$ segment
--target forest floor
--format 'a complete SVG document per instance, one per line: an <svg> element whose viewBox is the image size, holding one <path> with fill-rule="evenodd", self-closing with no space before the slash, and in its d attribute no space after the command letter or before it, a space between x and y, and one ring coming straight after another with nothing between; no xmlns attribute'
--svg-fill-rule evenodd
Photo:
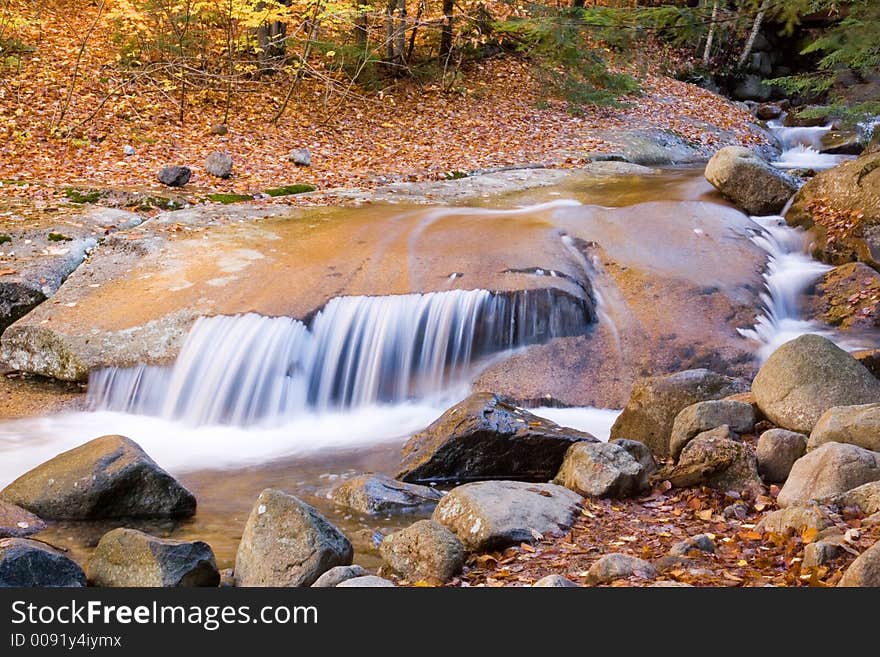
<svg viewBox="0 0 880 657"><path fill-rule="evenodd" d="M356 89L343 95L317 79L302 80L280 122L270 120L287 91L284 80L257 85L233 99L226 136L212 131L224 119L225 97L217 91L193 92L183 124L179 120L175 98L145 79L136 85L119 85L118 50L111 27L99 21L77 63L84 35L97 8L80 6L59 22L45 20L21 31L30 50L0 65L0 176L5 194L52 202L61 187L160 189L155 174L166 164L186 165L193 169L192 188L208 192L254 194L271 187L308 182L322 190L340 187L370 188L387 182L437 180L455 173L512 165L535 164L550 167L576 167L587 161L589 154L615 152L614 132L643 128L669 129L696 145L711 146L718 135L697 128L701 120L740 136L742 143L759 143L763 137L750 125L751 115L724 99L697 87L654 73L642 75L643 93L625 99L620 108L585 107L578 117L566 111L565 103L540 104L541 90L529 63L513 56L471 63L452 90L406 79L378 93ZM234 177L224 181L210 176L203 169L204 158L215 151L229 152L234 161ZM286 158L292 148L309 148L313 162L309 168L297 167Z"/></svg>

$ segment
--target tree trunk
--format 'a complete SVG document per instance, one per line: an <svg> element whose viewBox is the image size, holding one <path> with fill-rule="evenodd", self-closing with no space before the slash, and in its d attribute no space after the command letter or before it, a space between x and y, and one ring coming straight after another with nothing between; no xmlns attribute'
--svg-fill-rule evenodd
<svg viewBox="0 0 880 657"><path fill-rule="evenodd" d="M388 0L385 19L386 25L386 62L389 67L393 67L395 58L395 48L394 35L395 31L394 18L394 12L397 0Z"/></svg>
<svg viewBox="0 0 880 657"><path fill-rule="evenodd" d="M407 29L407 23L406 0L398 0L397 5L397 22L395 36L396 64L401 67L405 64L406 33Z"/></svg>
<svg viewBox="0 0 880 657"><path fill-rule="evenodd" d="M355 18L354 32L356 45L359 52L365 54L367 50L368 40L368 16L367 11L359 10ZM360 7L360 1L356 2Z"/></svg>
<svg viewBox="0 0 880 657"><path fill-rule="evenodd" d="M454 0L443 0L442 9L444 15L444 19L442 27L439 56L441 60L445 60L450 54L452 49L453 33Z"/></svg>
<svg viewBox="0 0 880 657"><path fill-rule="evenodd" d="M718 0L714 0L709 30L702 58L702 61L704 65L708 66L710 59L713 42L717 27L716 23L720 1Z"/></svg>
<svg viewBox="0 0 880 657"><path fill-rule="evenodd" d="M755 19L753 26L747 41L738 61L738 65L740 68L744 66L747 59L751 52L755 40L760 29L766 12L770 4L770 0L763 0Z"/></svg>

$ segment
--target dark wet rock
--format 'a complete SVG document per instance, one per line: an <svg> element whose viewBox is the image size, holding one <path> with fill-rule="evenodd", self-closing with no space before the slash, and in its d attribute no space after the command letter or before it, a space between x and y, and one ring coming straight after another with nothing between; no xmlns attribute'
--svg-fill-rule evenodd
<svg viewBox="0 0 880 657"><path fill-rule="evenodd" d="M714 553L716 549L715 543L712 538L705 534L700 534L688 538L673 545L668 554L672 556L687 556L693 551L709 553Z"/></svg>
<svg viewBox="0 0 880 657"><path fill-rule="evenodd" d="M190 181L192 174L191 169L185 166L165 166L159 172L157 176L160 183L170 187L181 187L185 185Z"/></svg>
<svg viewBox="0 0 880 657"><path fill-rule="evenodd" d="M461 482L496 479L511 479L529 481L547 481L555 476L569 447L579 441L597 442L592 435L559 426L516 406L511 400L488 393L476 393L448 410L425 430L413 436L403 448L401 468L398 478L408 482Z"/></svg>
<svg viewBox="0 0 880 657"><path fill-rule="evenodd" d="M764 85L762 77L756 74L750 73L743 76L734 87L732 91L733 97L739 100L765 102L772 96L772 90L770 86Z"/></svg>
<svg viewBox="0 0 880 657"><path fill-rule="evenodd" d="M330 569L321 575L311 586L315 588L330 588L335 587L342 582L346 580L369 575L368 571L359 565L354 564L347 566L337 566Z"/></svg>
<svg viewBox="0 0 880 657"><path fill-rule="evenodd" d="M729 505L724 508L722 514L724 518L732 519L745 520L748 516L751 510L748 504L741 502L736 502Z"/></svg>
<svg viewBox="0 0 880 657"><path fill-rule="evenodd" d="M565 488L551 484L537 484L508 481L491 481L466 484L451 491L440 501L431 518L450 529L470 551L485 551L523 542L531 542L546 534L558 534L571 525L579 509L583 497Z"/></svg>
<svg viewBox="0 0 880 657"><path fill-rule="evenodd" d="M644 579L654 579L658 574L656 568L650 563L634 556L621 553L612 553L603 556L591 566L586 577L588 585L596 585L611 582L615 580L633 577Z"/></svg>
<svg viewBox="0 0 880 657"><path fill-rule="evenodd" d="M0 500L0 538L23 538L36 533L45 528L46 524L39 517L16 505Z"/></svg>
<svg viewBox="0 0 880 657"><path fill-rule="evenodd" d="M817 110L823 109L816 106L804 106L804 107L793 109L787 113L783 123L786 127L818 127L827 125L829 121L829 113L826 111L815 112ZM812 116L804 116L805 110L811 110Z"/></svg>
<svg viewBox="0 0 880 657"><path fill-rule="evenodd" d="M863 515L868 516L880 512L880 481L873 481L854 488L834 498L832 502L841 508L850 507L856 507Z"/></svg>
<svg viewBox="0 0 880 657"><path fill-rule="evenodd" d="M335 503L369 515L408 513L421 509L426 510L432 509L443 495L441 491L430 487L402 482L380 474L365 474L353 478L345 482L331 492L330 499Z"/></svg>
<svg viewBox="0 0 880 657"><path fill-rule="evenodd" d="M803 312L806 317L817 319L826 324L845 330L869 330L880 326L880 315L877 311L880 298L880 273L862 262L852 262L838 266L822 275L805 299Z"/></svg>
<svg viewBox="0 0 880 657"><path fill-rule="evenodd" d="M880 587L880 542L878 542L866 550L848 567L840 581L838 586L843 587Z"/></svg>
<svg viewBox="0 0 880 657"><path fill-rule="evenodd" d="M723 148L710 159L706 167L705 174L706 179L738 207L749 215L768 215L780 212L797 189L795 181L746 148L732 146Z"/></svg>
<svg viewBox="0 0 880 657"><path fill-rule="evenodd" d="M100 540L86 567L87 578L92 585L112 587L217 587L221 581L213 552L207 543L200 541L182 541L159 538L133 529L119 528L106 533Z"/></svg>
<svg viewBox="0 0 880 657"><path fill-rule="evenodd" d="M768 102L762 103L756 108L755 116L759 119L766 121L778 118L783 112L782 108L777 103Z"/></svg>
<svg viewBox="0 0 880 657"><path fill-rule="evenodd" d="M807 446L807 450L812 450L823 444L831 442L852 444L876 452L880 452L880 403L874 403L849 406L835 406L829 409L821 416L811 432Z"/></svg>
<svg viewBox="0 0 880 657"><path fill-rule="evenodd" d="M748 491L755 493L762 490L755 457L748 447L734 437L726 425L698 435L685 446L676 465L662 476L677 487L701 485L722 491Z"/></svg>
<svg viewBox="0 0 880 657"><path fill-rule="evenodd" d="M344 580L335 586L338 588L373 588L396 587L394 583L387 579L373 575L367 575Z"/></svg>
<svg viewBox="0 0 880 657"><path fill-rule="evenodd" d="M205 170L211 175L217 177L225 179L232 176L233 166L233 159L229 154L222 152L212 152L206 159L204 163Z"/></svg>
<svg viewBox="0 0 880 657"><path fill-rule="evenodd" d="M756 531L760 533L772 533L785 536L790 533L801 533L807 530L818 532L833 526L833 520L825 509L815 504L802 504L787 507L767 513L756 525Z"/></svg>
<svg viewBox="0 0 880 657"><path fill-rule="evenodd" d="M554 482L576 492L581 495L593 497L626 497L639 493L646 479L642 465L623 447L616 443L578 443L570 447Z"/></svg>
<svg viewBox="0 0 880 657"><path fill-rule="evenodd" d="M82 587L86 585L86 577L79 565L59 551L44 543L22 538L0 538L0 588L13 587Z"/></svg>
<svg viewBox="0 0 880 657"><path fill-rule="evenodd" d="M396 572L410 581L431 580L446 581L459 573L464 565L465 549L458 537L444 526L432 520L421 520L398 532L392 533L385 538L380 546L380 553L385 562Z"/></svg>
<svg viewBox="0 0 880 657"><path fill-rule="evenodd" d="M780 483L786 480L794 463L806 453L807 437L802 434L782 429L771 429L761 434L756 446L756 455L759 473L765 481L772 483Z"/></svg>
<svg viewBox="0 0 880 657"><path fill-rule="evenodd" d="M0 494L1 499L24 508L46 519L65 519L86 520L126 517L187 517L195 514L196 502L194 495L157 465L136 443L123 436L103 436L59 455L26 473L7 486Z"/></svg>
<svg viewBox="0 0 880 657"><path fill-rule="evenodd" d="M665 457L671 454L669 440L676 415L686 407L701 401L719 399L747 390L748 386L745 381L726 376L704 369L684 371L669 375L642 379L633 386L627 405L611 429L611 440L626 439L636 440L646 444L656 457Z"/></svg>
<svg viewBox="0 0 880 657"><path fill-rule="evenodd" d="M725 425L729 426L732 431L739 433L748 433L754 428L756 418L753 407L749 404L740 401L724 400L711 400L697 403L687 407L678 413L674 420L670 440L670 449L672 456L677 457L688 442L700 433Z"/></svg>
<svg viewBox="0 0 880 657"><path fill-rule="evenodd" d="M810 433L822 414L833 406L846 406L880 401L880 381L871 375L865 367L849 354L822 336L807 334L799 337L779 347L762 366L752 384L752 390L760 409L769 420L780 427L803 433Z"/></svg>
<svg viewBox="0 0 880 657"><path fill-rule="evenodd" d="M852 155L859 155L864 151L865 146L856 132L840 131L829 131L829 132L822 136L820 146L820 152L829 154Z"/></svg>
<svg viewBox="0 0 880 657"><path fill-rule="evenodd" d="M876 269L880 267L880 188L880 152L872 152L819 173L801 187L785 217L788 224L809 229L812 239L811 249L814 255L831 264L838 265L853 261L861 261ZM836 220L835 225L839 227L842 223L850 223L851 227L844 230L836 229L829 235L827 224L828 216Z"/></svg>
<svg viewBox="0 0 880 657"><path fill-rule="evenodd" d="M306 148L297 148L291 150L288 156L288 160L298 166L306 167L310 166L311 160L311 156L310 151Z"/></svg>
<svg viewBox="0 0 880 657"><path fill-rule="evenodd" d="M353 551L351 544L344 534L312 507L293 496L274 489L266 489L259 496L248 519L237 551L235 565L235 586L256 587L277 587L310 586L324 573L335 566L347 566L352 563Z"/></svg>
<svg viewBox="0 0 880 657"><path fill-rule="evenodd" d="M832 442L822 445L796 461L788 477L777 498L777 503L782 507L805 504L815 500L822 501L831 499L866 483L880 480L880 453L872 451L853 445Z"/></svg>
<svg viewBox="0 0 880 657"><path fill-rule="evenodd" d="M546 588L555 588L578 587L580 586L578 584L558 574L551 574L553 575L548 575L536 581L531 587Z"/></svg>

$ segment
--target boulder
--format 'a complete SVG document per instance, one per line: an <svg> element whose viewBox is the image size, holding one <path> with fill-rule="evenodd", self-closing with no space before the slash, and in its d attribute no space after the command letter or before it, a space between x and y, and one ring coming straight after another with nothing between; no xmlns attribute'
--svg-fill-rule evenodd
<svg viewBox="0 0 880 657"><path fill-rule="evenodd" d="M309 149L305 148L295 148L290 151L287 159L297 166L307 167L310 166L311 157Z"/></svg>
<svg viewBox="0 0 880 657"><path fill-rule="evenodd" d="M806 434L810 433L822 414L831 407L880 402L880 381L871 375L869 371L849 354L825 338L808 333L784 344L775 351L761 367L752 384L752 389L760 409L769 420L781 427Z"/></svg>
<svg viewBox="0 0 880 657"><path fill-rule="evenodd" d="M880 273L862 262L850 262L834 268L822 275L805 298L803 312L805 317L816 319L826 324L845 330L870 330L880 326L880 315L877 311L880 298Z"/></svg>
<svg viewBox="0 0 880 657"><path fill-rule="evenodd" d="M755 115L758 119L766 121L776 119L780 117L783 111L777 103L767 102L765 103L761 103L756 109Z"/></svg>
<svg viewBox="0 0 880 657"><path fill-rule="evenodd" d="M682 451L678 462L665 477L675 486L681 487L701 485L725 492L729 491L759 493L762 489L761 481L758 475L755 456L750 449L732 435L729 429L726 425L698 435L688 443Z"/></svg>
<svg viewBox="0 0 880 657"><path fill-rule="evenodd" d="M610 582L618 579L629 578L634 576L643 579L654 579L658 573L654 566L650 563L634 556L622 553L612 553L603 556L590 567L586 578L587 584L592 586Z"/></svg>
<svg viewBox="0 0 880 657"><path fill-rule="evenodd" d="M799 187L795 181L746 148L731 146L719 150L709 161L705 170L705 178L727 198L748 215L770 215L779 213Z"/></svg>
<svg viewBox="0 0 880 657"><path fill-rule="evenodd" d="M813 500L823 501L828 500L869 482L880 480L880 454L854 445L838 443L826 443L796 461L784 485L778 494L777 503L782 507L805 504Z"/></svg>
<svg viewBox="0 0 880 657"><path fill-rule="evenodd" d="M711 400L696 403L687 407L678 413L674 420L670 440L670 450L673 457L677 457L688 442L700 433L725 425L729 426L732 431L740 433L750 432L755 427L755 412L751 405L740 401L724 400Z"/></svg>
<svg viewBox="0 0 880 657"><path fill-rule="evenodd" d="M133 529L119 528L104 534L86 566L87 578L92 585L111 587L194 587L198 586L217 587L220 582L220 574L217 568L213 551L208 544L201 541L182 541L159 538Z"/></svg>
<svg viewBox="0 0 880 657"><path fill-rule="evenodd" d="M827 442L834 442L852 444L876 452L880 452L880 403L873 403L849 406L835 406L829 409L821 416L811 432L807 446L807 450L812 450Z"/></svg>
<svg viewBox="0 0 880 657"><path fill-rule="evenodd" d="M812 239L812 251L819 259L834 265L838 265L853 261L861 261L876 269L880 266L880 186L880 152L872 152L819 173L802 186L785 216L787 223L809 229Z"/></svg>
<svg viewBox="0 0 880 657"><path fill-rule="evenodd" d="M589 434L561 427L550 421L536 416L518 407L511 400L489 393L476 393L448 410L425 430L413 436L403 447L401 469L398 478L408 482L463 482L496 479L512 479L524 481L547 481L555 476L569 447L579 441L598 442Z"/></svg>
<svg viewBox="0 0 880 657"><path fill-rule="evenodd" d="M330 569L321 575L311 586L315 588L331 588L336 586L346 580L369 575L368 571L359 565L354 564L347 566L337 566Z"/></svg>
<svg viewBox="0 0 880 657"><path fill-rule="evenodd" d="M814 105L810 105L797 108L793 108L786 114L783 125L787 127L818 127L827 125L829 122L829 111L822 107ZM807 110L809 110L810 115L805 115Z"/></svg>
<svg viewBox="0 0 880 657"><path fill-rule="evenodd" d="M763 84L762 78L758 75L750 73L743 76L737 83L732 90L732 94L735 99L742 100L749 100L761 102L768 101L772 94L771 87Z"/></svg>
<svg viewBox="0 0 880 657"><path fill-rule="evenodd" d="M403 577L413 582L421 580L437 580L444 582L458 574L464 565L465 550L463 545L456 535L440 524L432 520L421 520L402 530L386 536L379 548L382 558L392 569Z"/></svg>
<svg viewBox="0 0 880 657"><path fill-rule="evenodd" d="M666 457L671 454L669 441L675 417L684 408L700 401L719 399L747 390L748 386L743 380L729 377L704 369L695 369L641 380L634 384L627 404L611 429L611 440L630 439L645 443L656 457Z"/></svg>
<svg viewBox="0 0 880 657"><path fill-rule="evenodd" d="M711 537L705 534L699 534L674 544L668 553L670 556L681 557L686 557L693 551L709 553L713 553L717 550L714 541Z"/></svg>
<svg viewBox="0 0 880 657"><path fill-rule="evenodd" d="M765 481L772 483L780 483L786 480L794 463L806 453L807 437L802 434L782 429L771 429L761 434L756 446L756 455L759 473Z"/></svg>
<svg viewBox="0 0 880 657"><path fill-rule="evenodd" d="M427 510L432 509L443 495L441 491L430 487L402 482L380 474L366 474L349 479L331 492L330 499L335 503L369 515L380 515L398 513L410 513L420 509Z"/></svg>
<svg viewBox="0 0 880 657"><path fill-rule="evenodd" d="M335 586L338 588L368 588L397 587L394 583L387 579L373 575L368 575L346 579Z"/></svg>
<svg viewBox="0 0 880 657"><path fill-rule="evenodd" d="M466 484L450 491L440 502L434 511L432 519L445 526L458 536L466 548L471 551L485 551L523 542L531 542L546 534L557 534L571 525L578 512L582 497L563 487L551 484L536 484L508 481L491 481Z"/></svg>
<svg viewBox="0 0 880 657"><path fill-rule="evenodd" d="M642 469L637 485L637 490L643 490L650 487L650 478L658 469L658 465L656 460L648 447L644 443L637 441L620 438L610 441L613 444L623 448L639 463Z"/></svg>
<svg viewBox="0 0 880 657"><path fill-rule="evenodd" d="M851 563L838 584L841 587L880 587L880 542L877 542L865 551Z"/></svg>
<svg viewBox="0 0 880 657"><path fill-rule="evenodd" d="M109 435L95 439L73 449L62 453L21 476L0 492L1 499L24 508L46 519L92 520L106 518L187 517L195 514L196 500L193 494L157 465L136 443L123 436Z"/></svg>
<svg viewBox="0 0 880 657"><path fill-rule="evenodd" d="M46 525L39 517L16 505L0 500L0 538L22 538L36 533L44 529Z"/></svg>
<svg viewBox="0 0 880 657"><path fill-rule="evenodd" d="M642 465L623 447L616 443L578 443L570 447L554 482L576 492L581 495L593 497L626 497L638 493L645 482Z"/></svg>
<svg viewBox="0 0 880 657"><path fill-rule="evenodd" d="M833 499L833 503L842 508L849 507L855 507L859 509L861 513L867 516L880 512L880 480L861 485L852 489Z"/></svg>
<svg viewBox="0 0 880 657"><path fill-rule="evenodd" d="M274 587L311 586L323 573L336 566L346 566L352 564L353 548L348 539L314 508L292 495L273 489L266 489L260 494L249 516L237 551L234 570L236 586L253 587Z"/></svg>
<svg viewBox="0 0 880 657"><path fill-rule="evenodd" d="M0 588L13 587L82 587L86 585L86 578L82 569L72 560L59 551L44 543L22 538L0 538Z"/></svg>
<svg viewBox="0 0 880 657"><path fill-rule="evenodd" d="M233 159L229 154L222 152L212 152L206 159L204 163L204 168L210 175L225 179L231 177L233 169Z"/></svg>
<svg viewBox="0 0 880 657"><path fill-rule="evenodd" d="M848 155L860 155L865 149L865 145L858 134L852 131L842 131L832 130L823 135L820 142L820 152L829 154Z"/></svg>
<svg viewBox="0 0 880 657"><path fill-rule="evenodd" d="M790 533L801 533L807 530L819 532L834 525L833 521L827 512L820 506L813 504L805 504L787 507L767 513L756 525L755 530L760 533L772 533L785 536Z"/></svg>
<svg viewBox="0 0 880 657"><path fill-rule="evenodd" d="M839 542L822 540L805 545L803 560L801 564L802 569L807 568L813 568L827 563L841 554L843 550Z"/></svg>
<svg viewBox="0 0 880 657"><path fill-rule="evenodd" d="M579 587L578 584L558 574L551 574L553 575L548 575L536 581L532 586L533 587L563 588L568 587Z"/></svg>
<svg viewBox="0 0 880 657"><path fill-rule="evenodd" d="M190 181L192 174L191 168L184 166L165 166L159 172L157 176L159 182L170 187L181 187L185 185Z"/></svg>

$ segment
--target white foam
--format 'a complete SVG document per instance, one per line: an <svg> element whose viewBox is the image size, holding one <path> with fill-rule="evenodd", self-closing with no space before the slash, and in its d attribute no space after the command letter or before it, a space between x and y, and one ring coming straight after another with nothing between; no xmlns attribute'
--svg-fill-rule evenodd
<svg viewBox="0 0 880 657"><path fill-rule="evenodd" d="M589 433L604 442L609 439L612 426L622 411L611 409L603 409L592 407L576 407L568 408L546 407L528 409L533 414L550 420L564 427L568 427Z"/></svg>

